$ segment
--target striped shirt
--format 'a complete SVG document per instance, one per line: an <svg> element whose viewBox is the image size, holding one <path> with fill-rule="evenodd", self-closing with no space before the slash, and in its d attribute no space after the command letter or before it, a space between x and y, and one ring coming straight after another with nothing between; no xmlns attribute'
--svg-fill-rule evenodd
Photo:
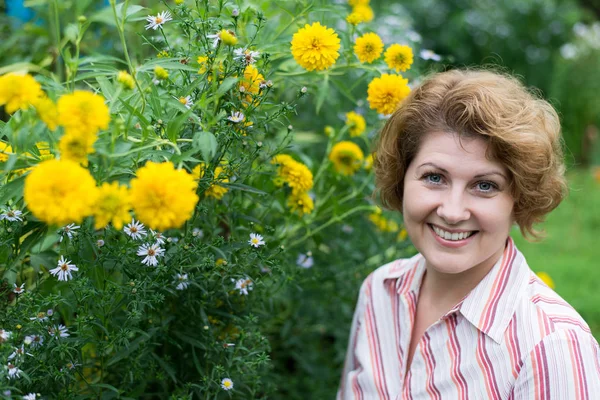
<svg viewBox="0 0 600 400"><path fill-rule="evenodd" d="M425 259L419 254L409 259L396 260L377 269L366 278L361 288L353 320L347 354L337 399L384 399L388 400L421 399L504 399L559 400L600 399L600 349L587 324L571 306L538 278L509 238L503 255L481 282L458 304L426 330L416 348L409 371L405 374L406 362L421 281L425 271Z"/></svg>

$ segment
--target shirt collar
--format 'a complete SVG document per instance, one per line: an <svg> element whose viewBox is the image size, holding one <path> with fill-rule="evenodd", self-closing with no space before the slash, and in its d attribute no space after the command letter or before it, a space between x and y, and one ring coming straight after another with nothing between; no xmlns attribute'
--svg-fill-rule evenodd
<svg viewBox="0 0 600 400"><path fill-rule="evenodd" d="M475 327L498 343L501 342L504 332L513 316L519 301L527 286L529 277L529 269L523 256L509 237L502 257L496 263L488 273L467 296L447 313L443 318L458 311ZM425 260L420 253L411 258L395 265L390 269L385 279L397 279L396 284L397 293L401 296L413 291L417 297L422 279L426 269Z"/></svg>

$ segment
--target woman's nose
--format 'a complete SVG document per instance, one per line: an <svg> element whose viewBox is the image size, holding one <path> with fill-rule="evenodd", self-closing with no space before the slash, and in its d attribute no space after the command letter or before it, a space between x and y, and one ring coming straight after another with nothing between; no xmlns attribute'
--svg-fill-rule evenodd
<svg viewBox="0 0 600 400"><path fill-rule="evenodd" d="M437 209L437 215L450 225L453 225L469 219L471 214L468 208L462 191L454 190L446 192L443 194L439 205Z"/></svg>

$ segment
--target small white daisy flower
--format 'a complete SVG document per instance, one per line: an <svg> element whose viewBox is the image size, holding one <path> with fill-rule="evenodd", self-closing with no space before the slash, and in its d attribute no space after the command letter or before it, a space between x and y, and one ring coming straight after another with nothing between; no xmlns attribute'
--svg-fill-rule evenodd
<svg viewBox="0 0 600 400"><path fill-rule="evenodd" d="M147 30L151 29L155 30L162 26L165 23L172 20L171 14L167 11L163 11L156 16L151 16L149 15L145 18L148 23L145 28Z"/></svg>
<svg viewBox="0 0 600 400"><path fill-rule="evenodd" d="M25 292L25 291L24 287L25 283L23 283L19 286L18 286L15 284L13 284L14 288L13 287L13 292L16 294L21 294Z"/></svg>
<svg viewBox="0 0 600 400"><path fill-rule="evenodd" d="M32 348L36 348L42 345L43 343L43 337L39 335L33 334L35 335L25 336L24 341L25 345L31 345Z"/></svg>
<svg viewBox="0 0 600 400"><path fill-rule="evenodd" d="M234 50L234 59L241 61L246 65L249 65L255 63L257 58L260 56L260 52L256 51L252 51L248 49L239 48Z"/></svg>
<svg viewBox="0 0 600 400"><path fill-rule="evenodd" d="M7 377L10 381L10 379L19 378L22 371L15 365L11 363L8 363L6 368L8 369L8 375Z"/></svg>
<svg viewBox="0 0 600 400"><path fill-rule="evenodd" d="M232 112L231 116L228 117L228 120L234 123L238 123L244 121L245 117L243 113L238 111L234 112Z"/></svg>
<svg viewBox="0 0 600 400"><path fill-rule="evenodd" d="M181 274L177 273L175 277L175 283L177 283L176 289L179 290L184 290L188 288L189 284L188 278L188 274Z"/></svg>
<svg viewBox="0 0 600 400"><path fill-rule="evenodd" d="M305 268L307 269L312 267L314 263L313 256L312 258L312 254L310 251L305 254L299 254L299 255L296 262L299 267Z"/></svg>
<svg viewBox="0 0 600 400"><path fill-rule="evenodd" d="M5 329L0 329L0 343L7 341L12 335L12 332L4 330Z"/></svg>
<svg viewBox="0 0 600 400"><path fill-rule="evenodd" d="M160 232L157 232L151 229L150 230L150 231L154 238L157 244L163 244L165 243L165 239L164 235Z"/></svg>
<svg viewBox="0 0 600 400"><path fill-rule="evenodd" d="M81 366L81 364L70 362L69 362L64 366L66 367L61 368L61 372L62 371L66 368L67 369L72 370L79 366Z"/></svg>
<svg viewBox="0 0 600 400"><path fill-rule="evenodd" d="M260 247L261 245L265 245L265 243L262 236L260 234L252 233L250 235L250 239L248 242L250 245L256 248Z"/></svg>
<svg viewBox="0 0 600 400"><path fill-rule="evenodd" d="M145 237L147 234L145 227L141 222L135 221L135 219L132 219L132 222L127 225L124 229L124 232L127 234L132 238L136 240Z"/></svg>
<svg viewBox="0 0 600 400"><path fill-rule="evenodd" d="M80 228L80 226L72 223L60 229L59 232L61 235L59 242L60 241L61 243L64 238L64 234L65 235L70 239L72 239L74 235L76 230Z"/></svg>
<svg viewBox="0 0 600 400"><path fill-rule="evenodd" d="M22 216L22 211L21 211L17 209L9 209L7 210L3 210L2 214L0 214L0 220L6 219L7 220L12 222L17 221L22 221L21 214Z"/></svg>
<svg viewBox="0 0 600 400"><path fill-rule="evenodd" d="M420 57L425 60L432 60L437 62L441 60L441 56L428 49L422 49L420 52Z"/></svg>
<svg viewBox="0 0 600 400"><path fill-rule="evenodd" d="M198 228L194 228L192 231L192 235L195 237L203 238L204 234L202 230Z"/></svg>
<svg viewBox="0 0 600 400"><path fill-rule="evenodd" d="M39 322L44 322L48 320L48 318L45 312L38 312L35 317L30 317L30 320L35 320Z"/></svg>
<svg viewBox="0 0 600 400"><path fill-rule="evenodd" d="M221 40L220 33L218 32L215 34L210 34L206 36L207 38L212 40L213 41L212 46L214 48L216 48Z"/></svg>
<svg viewBox="0 0 600 400"><path fill-rule="evenodd" d="M306 94L308 90L306 86L303 86L300 91L302 94Z"/></svg>
<svg viewBox="0 0 600 400"><path fill-rule="evenodd" d="M183 105L188 109L190 109L193 105L194 104L192 100L191 101L191 96L187 95L189 96L182 97L184 96L177 98L176 96L175 99L176 99Z"/></svg>
<svg viewBox="0 0 600 400"><path fill-rule="evenodd" d="M253 284L252 280L248 277L245 277L235 281L235 288L240 291L240 295L248 295L249 291L253 290Z"/></svg>
<svg viewBox="0 0 600 400"><path fill-rule="evenodd" d="M73 278L71 272L72 271L78 271L76 265L70 263L71 261L64 258L62 255L58 261L58 267L49 271L51 275L58 276L58 281L67 281Z"/></svg>
<svg viewBox="0 0 600 400"><path fill-rule="evenodd" d="M162 256L165 250L159 247L158 243L150 245L146 244L141 245L138 249L137 254L138 256L142 256L146 257L142 260L142 264L145 264L149 266L157 266L158 262L157 257Z"/></svg>
<svg viewBox="0 0 600 400"><path fill-rule="evenodd" d="M21 345L21 347L15 347L13 353L12 353L8 356L8 360L11 360L15 358L20 358L24 356L26 354L30 356L32 356L32 354L28 353L26 353L24 349L24 345Z"/></svg>
<svg viewBox="0 0 600 400"><path fill-rule="evenodd" d="M234 385L233 381L229 378L224 378L221 382L221 387L225 390L232 390L234 386Z"/></svg>
<svg viewBox="0 0 600 400"><path fill-rule="evenodd" d="M57 337L69 337L70 335L68 332L68 328L61 324L60 323L57 327L56 325L48 327L48 332L50 336Z"/></svg>
<svg viewBox="0 0 600 400"><path fill-rule="evenodd" d="M39 394L34 393L30 393L28 394L23 396L22 399L25 400L37 400L38 398L38 396L42 396L38 393Z"/></svg>
<svg viewBox="0 0 600 400"><path fill-rule="evenodd" d="M98 240L97 240L96 244L98 248L99 246L99 248L103 246L104 246L105 242L104 240L100 239Z"/></svg>

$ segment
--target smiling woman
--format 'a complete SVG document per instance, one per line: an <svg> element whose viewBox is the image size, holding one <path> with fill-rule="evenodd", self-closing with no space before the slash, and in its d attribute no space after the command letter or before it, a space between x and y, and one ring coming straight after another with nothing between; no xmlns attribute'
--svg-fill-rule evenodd
<svg viewBox="0 0 600 400"><path fill-rule="evenodd" d="M558 117L549 104L531 94L515 78L487 71L451 71L431 76L412 92L391 117L382 131L377 147L375 165L378 192L384 206L402 212L406 230L419 254L410 259L396 260L375 270L363 283L355 313L338 399L372 398L389 399L588 399L600 391L600 350L586 323L577 312L533 273L509 236L511 226L516 223L529 238L541 236L532 226L558 205L566 193Z"/></svg>

